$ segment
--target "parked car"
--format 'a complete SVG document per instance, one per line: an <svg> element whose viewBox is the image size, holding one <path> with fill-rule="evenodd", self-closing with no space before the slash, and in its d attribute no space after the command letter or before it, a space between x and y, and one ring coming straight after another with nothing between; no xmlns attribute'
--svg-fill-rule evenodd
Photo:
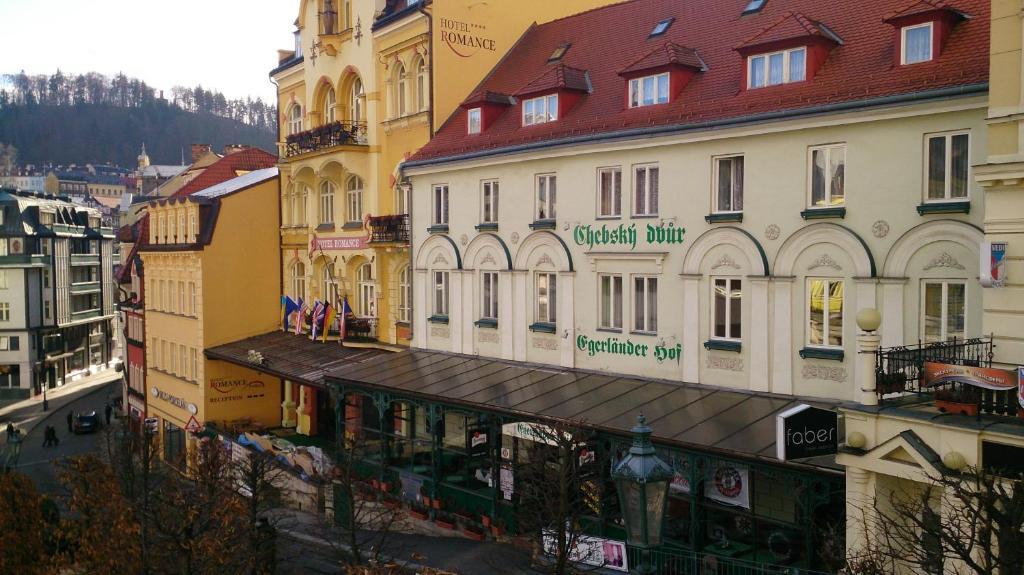
<svg viewBox="0 0 1024 575"><path fill-rule="evenodd" d="M91 433L97 431L100 426L100 420L95 410L87 413L80 413L76 414L73 420L73 432L76 434Z"/></svg>

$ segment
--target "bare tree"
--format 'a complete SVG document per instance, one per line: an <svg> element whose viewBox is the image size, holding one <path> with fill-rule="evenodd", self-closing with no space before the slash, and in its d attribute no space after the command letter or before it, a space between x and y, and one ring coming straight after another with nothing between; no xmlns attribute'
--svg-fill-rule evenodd
<svg viewBox="0 0 1024 575"><path fill-rule="evenodd" d="M1024 528L1024 475L994 473L990 470L968 467L962 471L931 475L926 483L901 482L899 487L880 493L875 502L858 510L865 544L847 557L847 572L860 574L891 573L899 571L902 566L929 573L1024 575L1024 548L1020 541Z"/></svg>

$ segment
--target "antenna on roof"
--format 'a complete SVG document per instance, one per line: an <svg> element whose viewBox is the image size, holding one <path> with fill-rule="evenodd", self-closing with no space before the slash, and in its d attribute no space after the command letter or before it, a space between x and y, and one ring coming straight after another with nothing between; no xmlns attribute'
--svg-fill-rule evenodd
<svg viewBox="0 0 1024 575"><path fill-rule="evenodd" d="M183 147L180 148L181 154L180 166L184 166L184 160Z"/></svg>

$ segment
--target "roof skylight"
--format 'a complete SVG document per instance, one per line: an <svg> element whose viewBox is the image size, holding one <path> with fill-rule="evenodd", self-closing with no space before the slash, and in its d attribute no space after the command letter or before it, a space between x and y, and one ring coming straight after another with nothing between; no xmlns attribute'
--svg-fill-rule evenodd
<svg viewBox="0 0 1024 575"><path fill-rule="evenodd" d="M549 57L547 61L549 63L560 61L567 51L571 46L571 43L567 42L555 48L555 49Z"/></svg>
<svg viewBox="0 0 1024 575"><path fill-rule="evenodd" d="M674 17L668 18L661 21L656 24L650 34L648 38L658 36L664 34L674 21Z"/></svg>
<svg viewBox="0 0 1024 575"><path fill-rule="evenodd" d="M742 15L756 13L762 10L767 1L768 0L750 0L743 12Z"/></svg>

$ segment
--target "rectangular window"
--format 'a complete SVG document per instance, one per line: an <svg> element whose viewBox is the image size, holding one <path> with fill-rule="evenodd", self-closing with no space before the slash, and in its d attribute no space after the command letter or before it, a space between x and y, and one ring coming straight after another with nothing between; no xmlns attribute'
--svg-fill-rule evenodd
<svg viewBox="0 0 1024 575"><path fill-rule="evenodd" d="M433 188L433 225L448 225L448 215L449 189L447 185L435 185Z"/></svg>
<svg viewBox="0 0 1024 575"><path fill-rule="evenodd" d="M474 108L467 111L468 124L467 132L470 134L477 134L481 132L482 125L481 124L481 108Z"/></svg>
<svg viewBox="0 0 1024 575"><path fill-rule="evenodd" d="M556 197L557 193L556 176L552 174L536 176L537 220L553 220L556 216Z"/></svg>
<svg viewBox="0 0 1024 575"><path fill-rule="evenodd" d="M598 214L599 217L621 217L621 201L622 197L621 188L621 169L617 167L612 168L603 168L598 170L599 199Z"/></svg>
<svg viewBox="0 0 1024 575"><path fill-rule="evenodd" d="M960 339L965 338L966 298L966 283L962 281L926 281L923 286L922 339L927 343L943 341L955 338Z"/></svg>
<svg viewBox="0 0 1024 575"><path fill-rule="evenodd" d="M190 304L189 315L193 316L193 317L197 316L197 299L196 284L193 282L189 282Z"/></svg>
<svg viewBox="0 0 1024 575"><path fill-rule="evenodd" d="M634 331L652 333L657 332L657 277L637 276L634 280Z"/></svg>
<svg viewBox="0 0 1024 575"><path fill-rule="evenodd" d="M0 302L0 321L6 322L10 321L10 303L6 302Z"/></svg>
<svg viewBox="0 0 1024 575"><path fill-rule="evenodd" d="M926 137L927 151L927 201L962 200L968 198L969 138L969 133L960 133L930 135Z"/></svg>
<svg viewBox="0 0 1024 575"><path fill-rule="evenodd" d="M719 339L737 340L741 339L742 297L742 279L732 279L718 278L713 281L714 292L712 338Z"/></svg>
<svg viewBox="0 0 1024 575"><path fill-rule="evenodd" d="M901 64L905 65L928 61L932 60L932 44L933 24L929 22L920 25L904 27L901 31L902 40L901 53Z"/></svg>
<svg viewBox="0 0 1024 575"><path fill-rule="evenodd" d="M6 270L0 270L0 289L8 289L8 274Z"/></svg>
<svg viewBox="0 0 1024 575"><path fill-rule="evenodd" d="M482 207L481 222L486 223L498 223L499 182L495 180L482 182Z"/></svg>
<svg viewBox="0 0 1024 575"><path fill-rule="evenodd" d="M621 275L607 275L601 274L599 278L600 293L599 327L603 329L613 329L620 330L622 326L623 284L623 279Z"/></svg>
<svg viewBox="0 0 1024 575"><path fill-rule="evenodd" d="M176 372L177 367L177 346L170 342L169 347L168 365L164 368L170 373Z"/></svg>
<svg viewBox="0 0 1024 575"><path fill-rule="evenodd" d="M845 201L844 179L846 146L842 144L814 147L810 149L810 208L843 206Z"/></svg>
<svg viewBox="0 0 1024 575"><path fill-rule="evenodd" d="M652 216L658 214L659 169L657 165L634 166L634 216Z"/></svg>
<svg viewBox="0 0 1024 575"><path fill-rule="evenodd" d="M667 103L669 100L669 73L663 73L655 75L632 79L629 83L629 106L630 108Z"/></svg>
<svg viewBox="0 0 1024 575"><path fill-rule="evenodd" d="M558 120L558 94L551 95L528 99L523 101L522 116L522 125L527 126Z"/></svg>
<svg viewBox="0 0 1024 575"><path fill-rule="evenodd" d="M808 333L807 344L811 346L826 347L843 347L843 280L813 279L808 282Z"/></svg>
<svg viewBox="0 0 1024 575"><path fill-rule="evenodd" d="M188 358L185 345L179 345L179 364L177 374L182 377L187 377L188 373L188 368L187 366Z"/></svg>
<svg viewBox="0 0 1024 575"><path fill-rule="evenodd" d="M433 315L447 317L449 313L449 297L448 272L434 271L434 298Z"/></svg>
<svg viewBox="0 0 1024 575"><path fill-rule="evenodd" d="M538 323L548 323L552 324L556 323L557 317L557 276L553 273L538 273L536 276L536 302L535 321Z"/></svg>
<svg viewBox="0 0 1024 575"><path fill-rule="evenodd" d="M44 320L51 320L51 302L45 299L43 303L44 315Z"/></svg>
<svg viewBox="0 0 1024 575"><path fill-rule="evenodd" d="M482 272L482 304L481 319L498 320L498 272Z"/></svg>
<svg viewBox="0 0 1024 575"><path fill-rule="evenodd" d="M714 166L716 187L715 194L715 212L739 212L743 210L744 157L740 156L714 158Z"/></svg>
<svg viewBox="0 0 1024 575"><path fill-rule="evenodd" d="M186 299L185 282L180 281L178 282L179 302L178 313L184 315L186 314Z"/></svg>
<svg viewBox="0 0 1024 575"><path fill-rule="evenodd" d="M191 381L198 383L199 380L198 375L198 350L195 348L191 348Z"/></svg>
<svg viewBox="0 0 1024 575"><path fill-rule="evenodd" d="M806 77L806 49L802 47L793 49L748 57L748 87L753 89L768 86L803 81Z"/></svg>

